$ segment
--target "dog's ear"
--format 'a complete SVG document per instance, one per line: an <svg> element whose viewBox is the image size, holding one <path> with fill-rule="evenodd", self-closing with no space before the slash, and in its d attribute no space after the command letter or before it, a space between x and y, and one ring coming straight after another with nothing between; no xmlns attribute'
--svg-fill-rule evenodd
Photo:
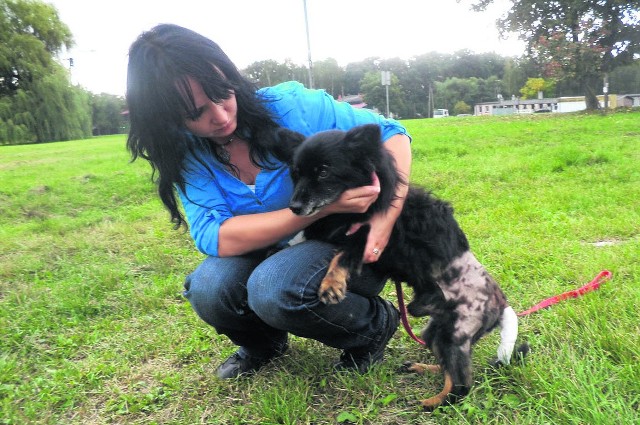
<svg viewBox="0 0 640 425"><path fill-rule="evenodd" d="M367 124L352 128L345 134L345 142L352 144L356 148L365 148L368 146L373 146L377 148L377 143L379 143L381 139L381 133L380 126L376 124Z"/></svg>
<svg viewBox="0 0 640 425"><path fill-rule="evenodd" d="M280 161L290 164L292 163L293 155L296 148L305 140L305 136L303 134L284 128L278 128L276 131L271 150Z"/></svg>

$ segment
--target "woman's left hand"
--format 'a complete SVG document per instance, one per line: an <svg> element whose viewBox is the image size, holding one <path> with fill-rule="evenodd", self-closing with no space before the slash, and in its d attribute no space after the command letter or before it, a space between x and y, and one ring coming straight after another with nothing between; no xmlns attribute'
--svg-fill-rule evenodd
<svg viewBox="0 0 640 425"><path fill-rule="evenodd" d="M394 224L396 218L391 218L383 213L374 215L369 221L370 229L368 236L367 241L363 255L363 263L372 263L378 261L378 260L384 251L389 241Z"/></svg>
<svg viewBox="0 0 640 425"><path fill-rule="evenodd" d="M363 255L363 263L373 263L377 261L383 253L389 242L394 225L401 213L406 195L408 190L408 186L404 184L400 184L395 189L395 198L392 202L390 208L373 216L369 221L370 230ZM409 138L405 135L398 134L392 137L385 142L384 146L391 154L394 158L396 164L396 168L400 175L408 182L411 165L411 153L410 149Z"/></svg>

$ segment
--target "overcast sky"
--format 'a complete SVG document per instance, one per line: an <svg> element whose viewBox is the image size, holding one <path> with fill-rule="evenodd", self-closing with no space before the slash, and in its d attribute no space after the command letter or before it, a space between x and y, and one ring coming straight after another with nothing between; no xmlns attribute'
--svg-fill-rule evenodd
<svg viewBox="0 0 640 425"><path fill-rule="evenodd" d="M173 1L151 0L44 0L57 8L61 19L72 32L77 45L62 58L73 57L72 81L93 92L125 95L127 52L130 45L140 33L159 23L174 23L193 29L216 41L236 64L241 69L256 61L271 59L282 62L287 58L300 65L308 64L308 55L303 0L183 0ZM494 21L507 10L508 2L500 0L487 12L471 12L467 1L445 0L307 0L307 5L312 61L335 58L341 66L373 56L384 58L400 57L404 59L434 51L448 54L465 48L475 52L494 52L506 56L517 56L523 52L523 44L514 37L504 40L499 39Z"/></svg>

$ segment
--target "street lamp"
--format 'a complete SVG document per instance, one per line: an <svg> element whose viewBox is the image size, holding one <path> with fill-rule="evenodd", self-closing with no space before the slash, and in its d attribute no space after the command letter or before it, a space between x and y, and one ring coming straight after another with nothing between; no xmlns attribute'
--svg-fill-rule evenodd
<svg viewBox="0 0 640 425"><path fill-rule="evenodd" d="M384 87L385 85L386 95L386 116L388 119L390 114L389 107L389 87L391 83L391 75L390 71L381 71L381 83Z"/></svg>
<svg viewBox="0 0 640 425"><path fill-rule="evenodd" d="M308 58L309 66L308 70L309 82L309 89L313 89L314 84L313 80L312 61L310 43L309 27L308 23L307 10L307 5L306 0L303 0L304 8L305 21L308 53Z"/></svg>

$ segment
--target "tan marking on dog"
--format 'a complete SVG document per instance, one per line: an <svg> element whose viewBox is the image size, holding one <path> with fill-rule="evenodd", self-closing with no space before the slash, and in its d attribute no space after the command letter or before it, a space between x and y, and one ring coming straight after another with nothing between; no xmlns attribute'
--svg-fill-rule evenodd
<svg viewBox="0 0 640 425"><path fill-rule="evenodd" d="M420 374L424 374L425 372L429 372L434 374L441 373L441 367L438 365L431 365L420 363L412 363L407 367L407 371L416 373Z"/></svg>
<svg viewBox="0 0 640 425"><path fill-rule="evenodd" d="M340 252L334 256L329 265L327 272L320 285L318 294L321 301L326 304L337 304L345 298L347 289L347 281L349 277L349 270L338 265L338 261L344 253Z"/></svg>
<svg viewBox="0 0 640 425"><path fill-rule="evenodd" d="M445 372L445 381L443 390L438 394L432 397L421 401L423 408L430 410L434 409L443 403L451 392L453 388L453 382L451 377L449 373Z"/></svg>

